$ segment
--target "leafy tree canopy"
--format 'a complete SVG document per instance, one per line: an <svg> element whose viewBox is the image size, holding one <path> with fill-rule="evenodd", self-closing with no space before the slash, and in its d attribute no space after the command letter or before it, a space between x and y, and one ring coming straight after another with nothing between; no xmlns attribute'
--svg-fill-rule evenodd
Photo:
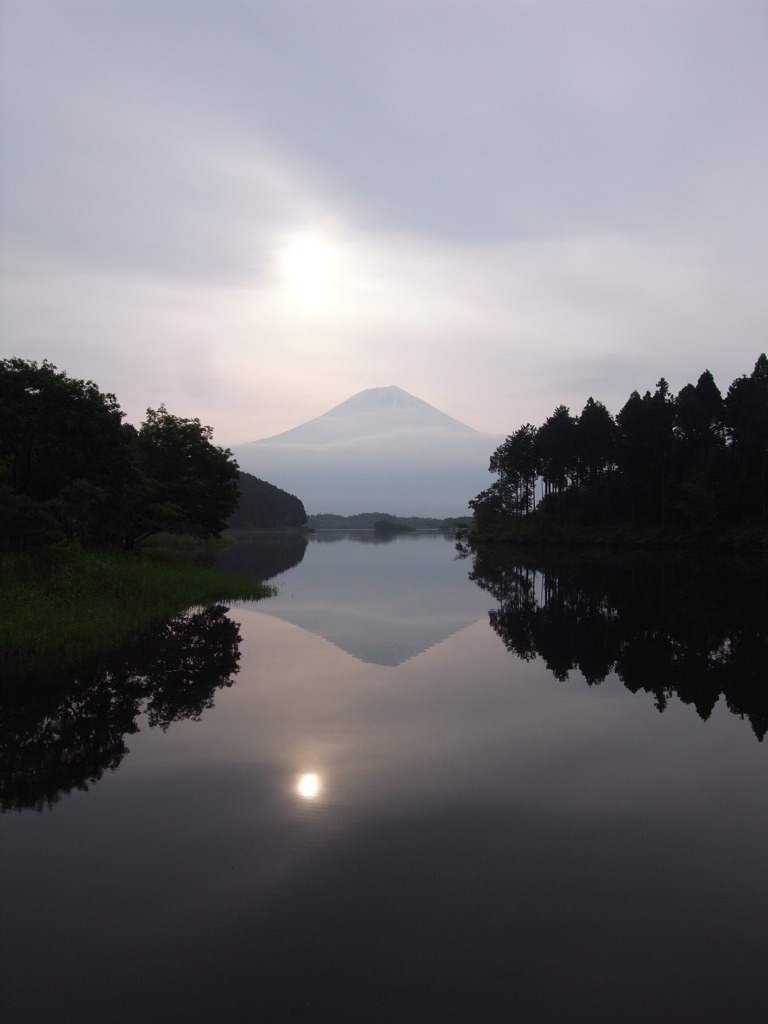
<svg viewBox="0 0 768 1024"><path fill-rule="evenodd" d="M230 451L215 446L212 442L212 428L201 424L199 419L187 419L175 416L162 405L157 410L149 409L135 439L135 464L140 476L143 498L134 517L135 540L154 532L163 531L197 534L205 537L218 536L225 527L227 517L237 508L238 496L237 482L238 468Z"/></svg>
<svg viewBox="0 0 768 1024"><path fill-rule="evenodd" d="M93 382L69 378L48 361L36 362L14 358L0 361L0 535L6 546L24 547L66 538L101 541L113 540L114 512L121 505L124 490L131 473L131 438L115 396L101 391Z"/></svg>
<svg viewBox="0 0 768 1024"><path fill-rule="evenodd" d="M196 420L173 416L164 406L150 410L138 431L123 422L124 416L114 395L101 392L95 383L71 378L47 361L40 363L14 358L0 361L0 549L21 549L69 540L92 544L130 545L158 530L217 536L237 504L237 465L229 451L212 444L212 429Z"/></svg>

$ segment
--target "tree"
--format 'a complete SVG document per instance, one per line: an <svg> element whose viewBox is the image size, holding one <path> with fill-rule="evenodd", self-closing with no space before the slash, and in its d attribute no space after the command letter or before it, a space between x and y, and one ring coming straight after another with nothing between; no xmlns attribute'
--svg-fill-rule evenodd
<svg viewBox="0 0 768 1024"><path fill-rule="evenodd" d="M560 404L537 432L536 437L535 450L546 494L554 490L557 496L558 521L562 518L561 497L566 487L576 476L576 421L566 406Z"/></svg>
<svg viewBox="0 0 768 1024"><path fill-rule="evenodd" d="M731 442L733 459L735 463L735 479L740 498L740 511L748 516L759 516L764 523L767 515L768 493L768 357L761 353L750 376L742 376L732 383L725 398L726 424L727 434Z"/></svg>
<svg viewBox="0 0 768 1024"><path fill-rule="evenodd" d="M532 511L535 501L535 484L538 473L538 463L535 450L536 428L529 423L524 425L507 438L495 451L491 457L489 469L499 475L498 489L506 514L525 515Z"/></svg>
<svg viewBox="0 0 768 1024"><path fill-rule="evenodd" d="M724 420L725 408L722 396L710 371L706 370L700 377L695 387L688 383L680 392L675 401L675 435L695 452L705 454L717 447L722 447L724 440Z"/></svg>
<svg viewBox="0 0 768 1024"><path fill-rule="evenodd" d="M121 505L130 475L130 429L123 424L123 414L114 395L102 393L93 382L70 378L48 361L37 362L13 358L0 361L0 536L5 547L21 548L60 539L76 539L86 542L107 542L112 539L116 508Z"/></svg>
<svg viewBox="0 0 768 1024"><path fill-rule="evenodd" d="M510 514L508 506L505 501L505 493L500 481L495 481L491 486L468 501L468 506L472 511L479 529L486 528L505 518Z"/></svg>
<svg viewBox="0 0 768 1024"><path fill-rule="evenodd" d="M139 475L138 493L127 537L128 545L133 544L151 534L162 531L193 534L205 537L218 536L225 527L227 517L237 508L238 494L237 483L238 467L230 451L212 445L212 427L202 425L198 419L186 419L172 415L162 404L158 410L149 409L134 441L135 462Z"/></svg>
<svg viewBox="0 0 768 1024"><path fill-rule="evenodd" d="M593 486L598 477L607 471L615 463L618 430L615 421L603 403L590 397L581 413L576 426L576 447L580 478Z"/></svg>
<svg viewBox="0 0 768 1024"><path fill-rule="evenodd" d="M666 496L669 469L674 441L675 406L667 382L662 376L653 395L648 390L642 398L636 390L616 417L619 430L619 441L617 451L619 467L629 483L634 521L638 509L649 519L654 520L654 509L658 506L660 526L664 529L667 503Z"/></svg>
<svg viewBox="0 0 768 1024"><path fill-rule="evenodd" d="M674 508L678 516L688 527L710 533L718 526L721 507L723 456L725 447L724 404L722 396L710 371L706 370L700 376L696 385L686 384L675 398L675 417L674 432L676 443L674 465L675 485Z"/></svg>

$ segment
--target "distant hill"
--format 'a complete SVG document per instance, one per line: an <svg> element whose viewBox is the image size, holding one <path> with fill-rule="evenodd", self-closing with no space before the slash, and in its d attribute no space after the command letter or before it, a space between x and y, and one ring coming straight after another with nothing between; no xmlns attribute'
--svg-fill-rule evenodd
<svg viewBox="0 0 768 1024"><path fill-rule="evenodd" d="M428 530L452 528L456 525L455 521L435 517L405 516L397 516L386 513L374 512L366 512L348 516L326 513L309 516L307 523L309 527L318 530L374 530L376 522L384 520L408 529L421 530ZM466 523L470 522L469 516Z"/></svg>
<svg viewBox="0 0 768 1024"><path fill-rule="evenodd" d="M489 485L488 470L489 457L504 438L480 433L397 386L363 390L322 415L285 432L262 440L233 446L232 450L242 469L266 477L285 490L300 494L311 514L334 513L350 517L367 508L386 508L395 516L440 518L467 514L467 501Z"/></svg>
<svg viewBox="0 0 768 1024"><path fill-rule="evenodd" d="M227 528L242 529L301 527L305 525L307 517L302 501L294 495L272 484L241 470L238 479L240 495L238 507L227 521Z"/></svg>
<svg viewBox="0 0 768 1024"><path fill-rule="evenodd" d="M377 534L395 535L416 532L416 528L391 518L383 518L375 520L373 529Z"/></svg>

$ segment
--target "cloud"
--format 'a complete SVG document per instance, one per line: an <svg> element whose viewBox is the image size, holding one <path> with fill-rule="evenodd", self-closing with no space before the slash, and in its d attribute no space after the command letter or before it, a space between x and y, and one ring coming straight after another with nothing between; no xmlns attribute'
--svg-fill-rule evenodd
<svg viewBox="0 0 768 1024"><path fill-rule="evenodd" d="M761 53L768 15L762 4L620 3L346 3L98 4L7 4L0 34L0 221L4 260L0 312L8 353L51 360L114 391L133 420L158 401L215 425L219 441L232 443L289 429L366 387L395 383L483 431L508 432L524 421L540 422L561 401L579 410L591 393L616 411L633 388L650 388L663 373L676 390L708 366L722 387L750 367L765 344L768 211L762 195L768 170L768 69ZM332 270L320 290L310 278L288 288L280 256L294 245L326 246Z"/></svg>

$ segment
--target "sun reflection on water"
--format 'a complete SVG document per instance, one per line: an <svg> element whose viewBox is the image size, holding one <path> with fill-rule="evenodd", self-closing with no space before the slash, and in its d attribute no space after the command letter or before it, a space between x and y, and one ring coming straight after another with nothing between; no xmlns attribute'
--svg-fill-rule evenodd
<svg viewBox="0 0 768 1024"><path fill-rule="evenodd" d="M296 791L299 796L308 801L315 800L320 794L322 787L321 779L319 775L315 773L306 773L299 776L296 787Z"/></svg>

